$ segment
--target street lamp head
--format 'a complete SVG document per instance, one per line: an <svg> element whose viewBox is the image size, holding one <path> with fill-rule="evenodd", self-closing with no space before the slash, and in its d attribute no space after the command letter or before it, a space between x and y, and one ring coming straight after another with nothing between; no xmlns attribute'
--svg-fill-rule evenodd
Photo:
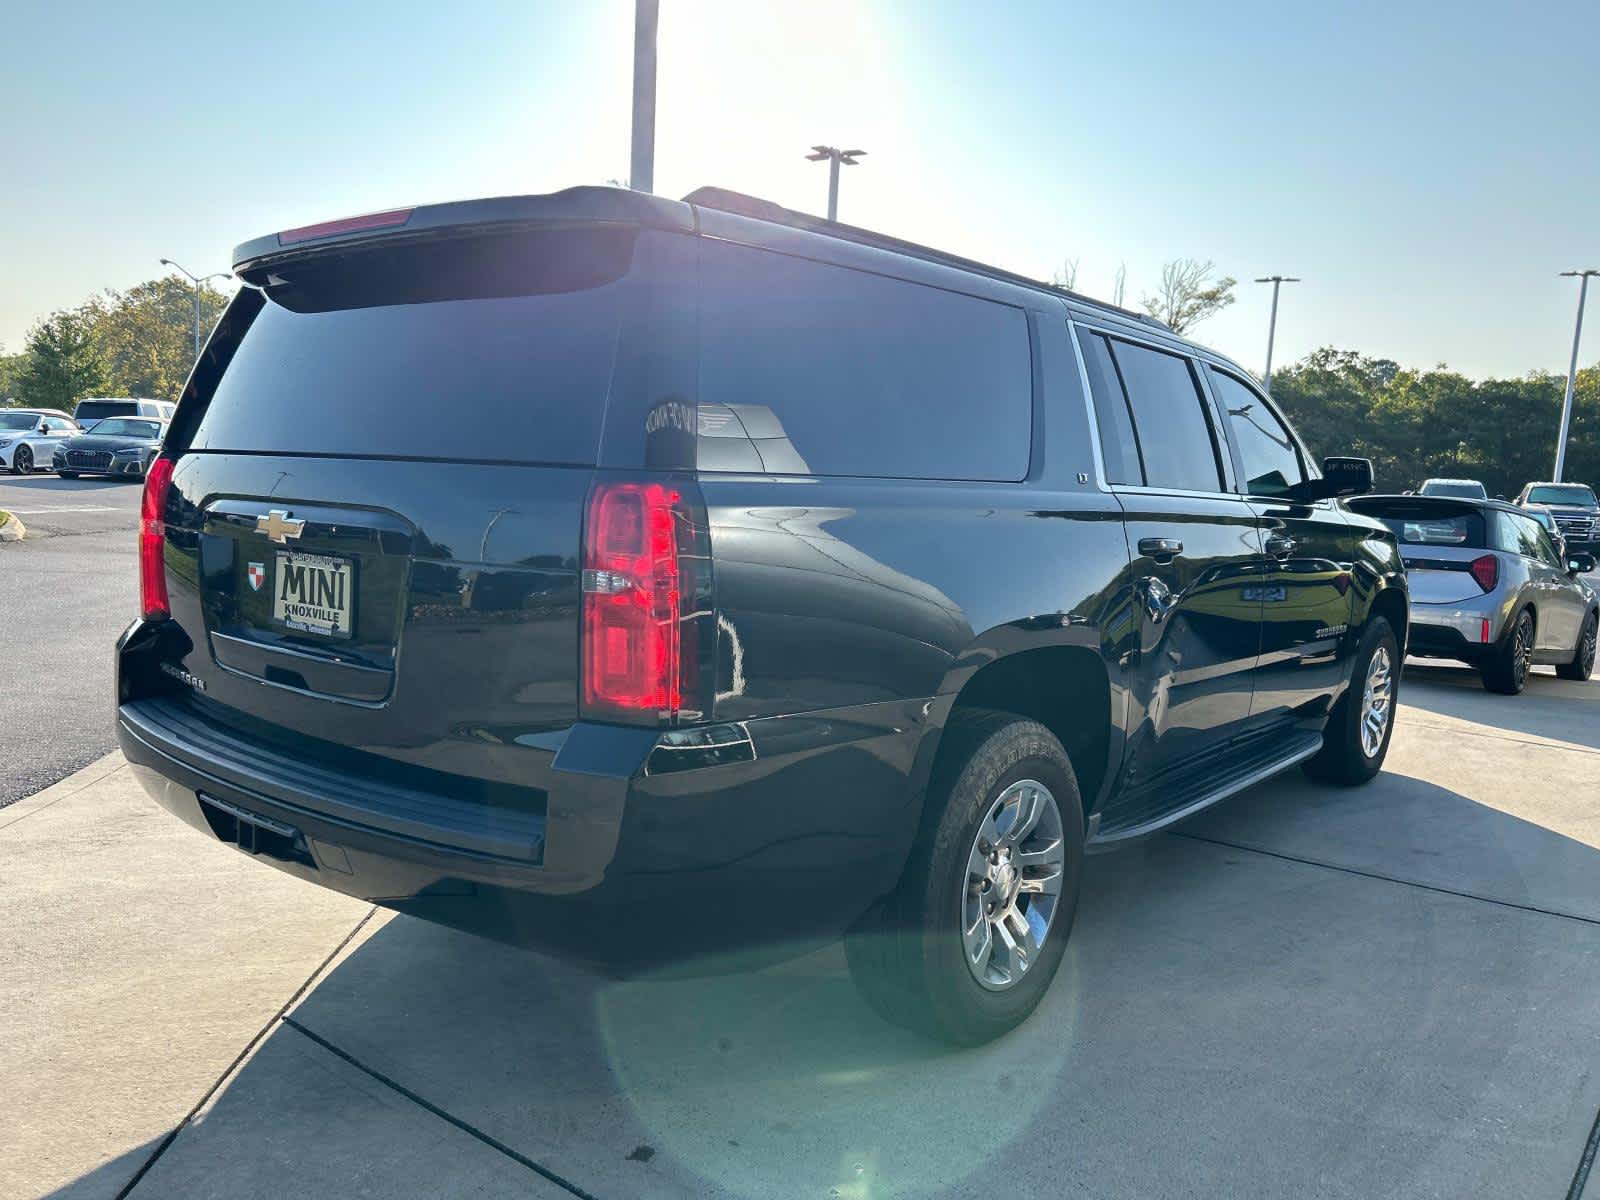
<svg viewBox="0 0 1600 1200"><path fill-rule="evenodd" d="M828 159L833 156L834 152L833 148L825 145L817 145L813 147L814 153L807 155L806 158L811 161L820 161Z"/></svg>
<svg viewBox="0 0 1600 1200"><path fill-rule="evenodd" d="M1273 282L1277 283L1288 282L1298 282L1302 280L1298 277L1274 276L1256 278L1254 281L1260 283Z"/></svg>
<svg viewBox="0 0 1600 1200"><path fill-rule="evenodd" d="M1600 276L1600 269L1592 268L1587 269L1563 271L1559 274L1563 277L1591 277Z"/></svg>
<svg viewBox="0 0 1600 1200"><path fill-rule="evenodd" d="M176 266L169 260L165 258L161 258L159 261L160 265Z"/></svg>
<svg viewBox="0 0 1600 1200"><path fill-rule="evenodd" d="M841 158L847 163L851 163L854 158L865 156L867 151L859 149L854 149L841 152Z"/></svg>

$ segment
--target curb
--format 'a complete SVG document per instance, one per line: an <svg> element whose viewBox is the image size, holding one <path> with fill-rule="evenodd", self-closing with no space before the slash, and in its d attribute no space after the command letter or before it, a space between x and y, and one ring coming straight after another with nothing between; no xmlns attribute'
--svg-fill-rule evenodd
<svg viewBox="0 0 1600 1200"><path fill-rule="evenodd" d="M104 756L34 794L16 801L0 810L0 833L9 826L115 773L127 764L119 750L114 750Z"/></svg>
<svg viewBox="0 0 1600 1200"><path fill-rule="evenodd" d="M5 514L6 520L0 524L0 542L21 541L26 535L26 529L19 517L13 514Z"/></svg>

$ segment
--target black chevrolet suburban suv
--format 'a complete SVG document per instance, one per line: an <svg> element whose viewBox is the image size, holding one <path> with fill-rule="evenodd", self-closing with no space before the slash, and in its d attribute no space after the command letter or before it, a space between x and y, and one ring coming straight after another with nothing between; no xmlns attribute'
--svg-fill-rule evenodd
<svg viewBox="0 0 1600 1200"><path fill-rule="evenodd" d="M999 270L713 188L679 201L587 186L558 193L392 211L268 236L238 248L239 289L194 370L142 499L140 614L116 647L120 746L154 799L197 829L305 879L404 912L611 968L810 945L843 932L851 971L869 1002L890 1019L962 1043L993 1038L1028 1015L1055 974L1075 913L1084 854L1148 834L1295 764L1332 783L1358 784L1379 771L1391 733L1409 601L1393 534L1337 502L1372 485L1364 459L1328 459L1319 467L1247 373L1152 321Z"/></svg>

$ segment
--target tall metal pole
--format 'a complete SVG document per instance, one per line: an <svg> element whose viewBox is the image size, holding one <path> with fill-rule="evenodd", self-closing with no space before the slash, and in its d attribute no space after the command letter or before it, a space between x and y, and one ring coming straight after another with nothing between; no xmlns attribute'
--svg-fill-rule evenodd
<svg viewBox="0 0 1600 1200"><path fill-rule="evenodd" d="M659 0L636 0L631 157L629 186L636 191L653 192L654 137L655 130L657 53L656 49L659 8Z"/></svg>
<svg viewBox="0 0 1600 1200"><path fill-rule="evenodd" d="M867 153L863 150L843 150L825 145L817 145L812 147L813 152L805 157L811 161L829 161L830 167L827 218L831 223L837 220L837 210L840 166L845 165L857 165L857 160Z"/></svg>
<svg viewBox="0 0 1600 1200"><path fill-rule="evenodd" d="M1255 282L1262 283L1271 282L1273 287L1265 368L1263 384L1265 391L1270 395L1276 320L1278 311L1280 285L1285 282L1299 282L1299 278L1276 275L1275 276L1258 278Z"/></svg>
<svg viewBox="0 0 1600 1200"><path fill-rule="evenodd" d="M228 278L227 272L217 272L202 278L197 276L172 260L163 258L159 260L162 265L171 267L190 279L193 285L192 301L193 313L193 351L195 360L198 360L201 350L201 290L211 279Z"/></svg>
<svg viewBox="0 0 1600 1200"><path fill-rule="evenodd" d="M1600 270L1587 269L1580 271L1568 271L1560 273L1564 277L1580 277L1580 291L1569 370L1564 396L1553 475L1553 481L1561 482L1563 477L1575 388L1575 384L1587 288L1589 279L1600 274Z"/></svg>
<svg viewBox="0 0 1600 1200"><path fill-rule="evenodd" d="M837 211L838 189L840 169L840 156L836 153L830 156L830 169L828 211L828 219L831 223L837 220Z"/></svg>

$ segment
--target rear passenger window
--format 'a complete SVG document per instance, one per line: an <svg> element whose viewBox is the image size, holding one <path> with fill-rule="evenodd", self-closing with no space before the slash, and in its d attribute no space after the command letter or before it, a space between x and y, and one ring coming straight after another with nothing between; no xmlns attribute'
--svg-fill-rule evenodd
<svg viewBox="0 0 1600 1200"><path fill-rule="evenodd" d="M1209 492L1221 491L1222 483L1215 447L1193 371L1188 359L1114 339L1108 340L1128 396L1148 486Z"/></svg>
<svg viewBox="0 0 1600 1200"><path fill-rule="evenodd" d="M1257 394L1240 381L1219 371L1211 370L1210 375L1216 397L1226 415L1233 444L1237 451L1247 494L1255 496L1280 496L1291 486L1304 481L1304 474L1297 448L1288 430Z"/></svg>
<svg viewBox="0 0 1600 1200"><path fill-rule="evenodd" d="M1079 330L1078 335L1095 408L1107 482L1139 485L1144 483L1144 474L1140 463L1137 444L1124 392L1104 336L1085 330Z"/></svg>
<svg viewBox="0 0 1600 1200"><path fill-rule="evenodd" d="M1027 475L1031 445L1032 370L1027 315L1018 308L937 288L708 239L703 245L698 466L707 471L1018 481Z"/></svg>

